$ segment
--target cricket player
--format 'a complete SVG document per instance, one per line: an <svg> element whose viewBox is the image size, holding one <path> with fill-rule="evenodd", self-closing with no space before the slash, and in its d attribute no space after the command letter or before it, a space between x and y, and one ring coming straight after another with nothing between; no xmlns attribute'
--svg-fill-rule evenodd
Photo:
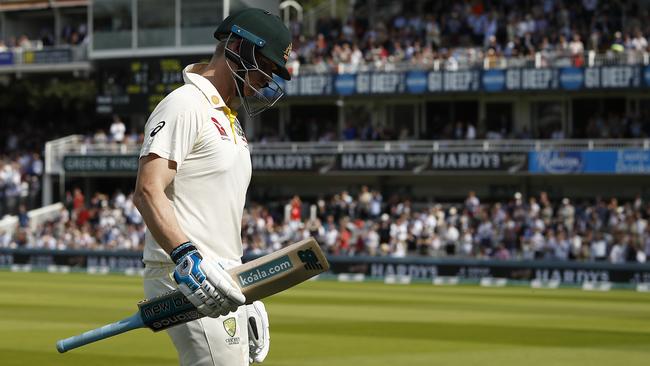
<svg viewBox="0 0 650 366"><path fill-rule="evenodd" d="M278 17L260 9L248 8L230 15L218 27L214 35L218 42L215 53L209 63L188 65L183 72L185 85L172 92L157 105L145 127L145 139L141 151L134 199L148 227L143 258L145 265L144 291L147 299L177 288L207 317L171 328L168 332L177 350L181 365L201 366L214 365L241 366L263 361L269 349L268 318L263 304L259 301L244 307L245 297L225 270L241 263L242 249L240 232L246 192L251 178L251 160L246 138L239 124L236 111L241 105L251 117L273 105L284 93L273 77L273 73L288 81L291 77L285 66L291 47L290 33Z"/></svg>

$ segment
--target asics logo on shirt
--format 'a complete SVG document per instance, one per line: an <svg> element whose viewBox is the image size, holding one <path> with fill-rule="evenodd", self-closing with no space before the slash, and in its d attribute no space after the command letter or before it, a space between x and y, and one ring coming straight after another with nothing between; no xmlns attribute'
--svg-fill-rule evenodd
<svg viewBox="0 0 650 366"><path fill-rule="evenodd" d="M160 121L152 131L151 130L150 137L154 137L165 125L166 124L165 121Z"/></svg>

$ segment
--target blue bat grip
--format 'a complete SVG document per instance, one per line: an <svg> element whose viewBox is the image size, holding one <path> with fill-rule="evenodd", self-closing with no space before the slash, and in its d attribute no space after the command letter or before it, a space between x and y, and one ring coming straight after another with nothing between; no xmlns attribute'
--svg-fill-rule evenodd
<svg viewBox="0 0 650 366"><path fill-rule="evenodd" d="M62 340L57 341L56 348L61 353L103 339L129 331L138 328L144 327L144 324L139 312L125 319L86 332L79 335L70 337Z"/></svg>

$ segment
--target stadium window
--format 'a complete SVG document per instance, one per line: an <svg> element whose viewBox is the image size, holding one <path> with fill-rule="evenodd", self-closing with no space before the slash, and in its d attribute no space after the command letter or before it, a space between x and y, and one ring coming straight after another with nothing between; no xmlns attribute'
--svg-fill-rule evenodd
<svg viewBox="0 0 650 366"><path fill-rule="evenodd" d="M338 131L338 122L337 107L329 105L297 105L290 107L290 121L285 127L285 135L292 141L330 141L338 139L338 135L347 131ZM350 123L346 126L350 128L348 132L347 140L353 140L358 139L356 124Z"/></svg>
<svg viewBox="0 0 650 366"><path fill-rule="evenodd" d="M391 139L407 140L415 138L416 126L416 119L415 115L417 106L411 103L408 104L395 104L389 106L389 121L388 126L391 133Z"/></svg>
<svg viewBox="0 0 650 366"><path fill-rule="evenodd" d="M216 27L223 18L223 1L207 0L181 0L181 45L213 45L215 41L212 35Z"/></svg>
<svg viewBox="0 0 650 366"><path fill-rule="evenodd" d="M426 139L440 139L451 138L451 133L452 109L452 103L448 102L432 102L426 102L426 119L420 135Z"/></svg>
<svg viewBox="0 0 650 366"><path fill-rule="evenodd" d="M348 103L344 105L344 124L342 125L341 138L345 140L361 140L368 141L379 140L383 138L384 126L384 121L377 121L377 118L373 118L374 107L372 104L358 103ZM322 136L326 130L320 132Z"/></svg>
<svg viewBox="0 0 650 366"><path fill-rule="evenodd" d="M138 47L152 47L175 46L175 0L138 0Z"/></svg>
<svg viewBox="0 0 650 366"><path fill-rule="evenodd" d="M577 98L573 99L572 104L573 124L572 128L574 132L572 137L581 138L622 138L627 136L626 125L626 99L610 96L607 98Z"/></svg>
<svg viewBox="0 0 650 366"><path fill-rule="evenodd" d="M131 0L95 0L93 4L93 48L96 50L132 48L132 4Z"/></svg>
<svg viewBox="0 0 650 366"><path fill-rule="evenodd" d="M553 137L553 133L557 131L562 131L563 121L563 103L560 101L540 101L531 104L532 120L533 129L532 136L519 136L522 138L529 138L531 137L545 139L549 139Z"/></svg>
<svg viewBox="0 0 650 366"><path fill-rule="evenodd" d="M513 103L509 102L491 102L485 104L485 123L486 137L489 139L497 139L508 138L512 130L513 114Z"/></svg>

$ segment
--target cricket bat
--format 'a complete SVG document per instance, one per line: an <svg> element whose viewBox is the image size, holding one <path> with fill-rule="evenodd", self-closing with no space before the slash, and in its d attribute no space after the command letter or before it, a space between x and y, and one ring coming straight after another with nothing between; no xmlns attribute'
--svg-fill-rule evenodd
<svg viewBox="0 0 650 366"><path fill-rule="evenodd" d="M285 290L329 269L329 264L315 239L308 238L267 255L228 270L229 273L245 295L247 304ZM57 341L57 350L62 353L81 346L135 329L147 327L156 332L204 317L178 289L154 298L144 300L138 303L139 311L127 318L86 332L82 334Z"/></svg>

